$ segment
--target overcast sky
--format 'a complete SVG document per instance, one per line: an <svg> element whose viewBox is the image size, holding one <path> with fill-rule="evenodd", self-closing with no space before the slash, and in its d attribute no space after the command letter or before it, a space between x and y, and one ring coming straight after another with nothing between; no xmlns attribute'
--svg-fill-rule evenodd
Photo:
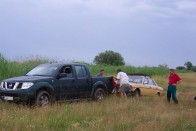
<svg viewBox="0 0 196 131"><path fill-rule="evenodd" d="M0 51L7 59L15 59L21 57L32 56L40 56L50 58L71 61L84 61L90 63L92 63L96 55L107 50L111 50L120 53L127 64L137 66L157 66L160 64L166 64L170 67L183 66L186 61L190 61L196 66L196 0L1 0L0 5Z"/></svg>

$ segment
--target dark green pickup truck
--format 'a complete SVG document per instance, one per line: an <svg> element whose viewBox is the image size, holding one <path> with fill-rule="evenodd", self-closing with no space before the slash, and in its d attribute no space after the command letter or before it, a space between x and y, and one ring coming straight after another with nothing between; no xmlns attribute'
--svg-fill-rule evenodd
<svg viewBox="0 0 196 131"><path fill-rule="evenodd" d="M112 77L101 77L91 76L88 67L84 64L56 64L43 64L39 65L31 70L26 75L7 79L1 82L0 91L0 98L4 101L23 102L28 103L39 106L43 106L56 101L61 101L79 98L91 98L95 100L99 100L105 98L103 97L112 92L114 84Z"/></svg>

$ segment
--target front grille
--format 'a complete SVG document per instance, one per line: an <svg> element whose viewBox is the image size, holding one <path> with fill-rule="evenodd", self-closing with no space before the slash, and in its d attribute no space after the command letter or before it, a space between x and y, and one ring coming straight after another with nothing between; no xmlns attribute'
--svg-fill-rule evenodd
<svg viewBox="0 0 196 131"><path fill-rule="evenodd" d="M16 82L4 82L3 85L3 87L1 88L11 90L21 89L22 85L22 83Z"/></svg>
<svg viewBox="0 0 196 131"><path fill-rule="evenodd" d="M15 83L7 83L7 89L13 89L15 85Z"/></svg>
<svg viewBox="0 0 196 131"><path fill-rule="evenodd" d="M3 88L5 88L5 82L3 82Z"/></svg>

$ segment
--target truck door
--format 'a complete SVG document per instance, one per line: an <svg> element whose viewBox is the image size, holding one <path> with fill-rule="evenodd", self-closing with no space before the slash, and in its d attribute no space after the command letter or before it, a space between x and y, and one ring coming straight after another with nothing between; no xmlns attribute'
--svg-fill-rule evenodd
<svg viewBox="0 0 196 131"><path fill-rule="evenodd" d="M87 95L89 96L91 92L92 88L91 90L91 78L88 74L86 70L85 66L81 65L76 65L75 68L76 73L77 77L77 85L79 92L81 96L87 96Z"/></svg>
<svg viewBox="0 0 196 131"><path fill-rule="evenodd" d="M65 66L61 68L60 73L61 78L59 80L59 86L60 90L59 88L60 99L64 99L70 97L75 96L77 92L77 87L74 75L73 70L71 66Z"/></svg>

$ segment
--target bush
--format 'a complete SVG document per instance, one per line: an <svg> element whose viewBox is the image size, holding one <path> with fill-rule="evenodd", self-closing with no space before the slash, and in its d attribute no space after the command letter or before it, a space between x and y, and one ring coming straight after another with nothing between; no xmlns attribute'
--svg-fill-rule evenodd
<svg viewBox="0 0 196 131"><path fill-rule="evenodd" d="M178 70L183 70L187 69L183 66L179 66L175 68Z"/></svg>
<svg viewBox="0 0 196 131"><path fill-rule="evenodd" d="M196 66L194 66L190 69L195 72L196 72Z"/></svg>

